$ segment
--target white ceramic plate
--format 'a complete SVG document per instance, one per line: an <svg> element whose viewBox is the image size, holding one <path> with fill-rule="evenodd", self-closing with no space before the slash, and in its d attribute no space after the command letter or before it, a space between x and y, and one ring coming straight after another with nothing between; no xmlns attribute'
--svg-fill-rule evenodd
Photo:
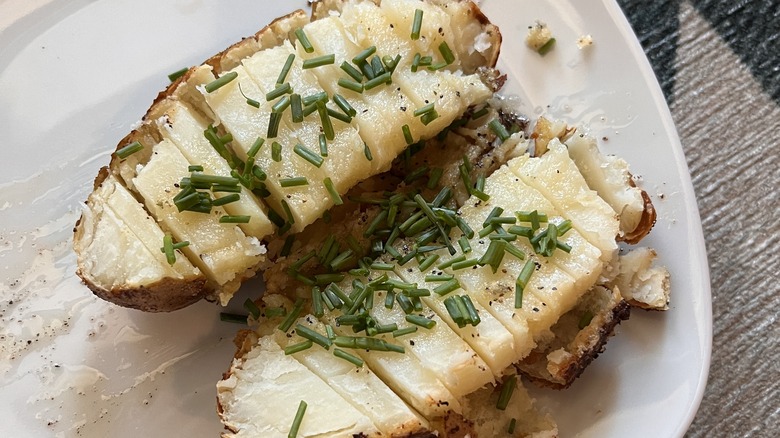
<svg viewBox="0 0 780 438"><path fill-rule="evenodd" d="M165 74L200 61L305 2L261 0L180 0L161 2L153 0L6 0L0 3L0 170L0 406L0 436L168 436L215 437L221 429L215 414L215 384L230 362L235 325L218 322L218 307L204 302L168 315L146 314L112 306L93 297L74 275L75 259L70 248L71 229L98 169L107 163L113 146L129 131L167 81ZM504 38L500 68L510 76L504 93L518 93L532 117L543 113L589 127L606 151L627 158L660 212L658 222L647 244L658 249L660 261L671 269L674 295L669 313L635 312L584 376L565 392L534 392L560 423L561 436L613 437L680 436L685 432L698 406L706 380L711 344L711 308L708 272L699 218L686 165L671 118L647 60L617 5L608 0L570 1L484 0L484 11L501 28ZM548 23L559 42L545 58L528 49L523 42L527 27L537 18ZM574 43L581 34L591 34L595 44L581 51Z"/></svg>

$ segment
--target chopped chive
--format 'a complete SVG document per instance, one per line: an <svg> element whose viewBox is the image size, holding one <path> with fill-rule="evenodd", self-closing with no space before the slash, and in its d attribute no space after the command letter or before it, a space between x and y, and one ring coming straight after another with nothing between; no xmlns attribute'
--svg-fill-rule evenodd
<svg viewBox="0 0 780 438"><path fill-rule="evenodd" d="M425 276L425 281L428 282L444 282L454 279L453 275L449 274L441 273L437 273L439 274L430 274Z"/></svg>
<svg viewBox="0 0 780 438"><path fill-rule="evenodd" d="M514 432L516 428L516 422L517 422L516 418L511 418L507 431L508 434L514 434Z"/></svg>
<svg viewBox="0 0 780 438"><path fill-rule="evenodd" d="M273 90L267 93L265 97L266 97L266 101L270 101L278 98L284 95L292 92L292 88L291 83L287 82L278 86Z"/></svg>
<svg viewBox="0 0 780 438"><path fill-rule="evenodd" d="M302 28L299 28L294 31L296 37L303 47L306 53L313 53L314 49Z"/></svg>
<svg viewBox="0 0 780 438"><path fill-rule="evenodd" d="M211 186L211 191L215 193L222 192L240 193L242 190L241 186L236 186L216 184L216 185Z"/></svg>
<svg viewBox="0 0 780 438"><path fill-rule="evenodd" d="M434 111L434 103L430 103L414 111L414 116L417 117L431 112Z"/></svg>
<svg viewBox="0 0 780 438"><path fill-rule="evenodd" d="M282 148L281 144L275 141L272 144L272 160L276 162L280 162L282 158L281 154L282 150Z"/></svg>
<svg viewBox="0 0 780 438"><path fill-rule="evenodd" d="M179 78L183 76L189 69L189 67L185 67L178 70L167 75L168 78L170 82L174 82Z"/></svg>
<svg viewBox="0 0 780 438"><path fill-rule="evenodd" d="M485 226L490 225L511 224L515 224L517 220L515 217L503 216L493 216L486 220Z"/></svg>
<svg viewBox="0 0 780 438"><path fill-rule="evenodd" d="M326 177L323 181L323 183L327 190L332 200L335 205L342 205L343 201L335 187L330 177Z"/></svg>
<svg viewBox="0 0 780 438"><path fill-rule="evenodd" d="M278 327L279 331L286 332L291 328L293 323L297 319L301 312L304 304L303 300L299 299L295 302L292 310L287 315L280 325Z"/></svg>
<svg viewBox="0 0 780 438"><path fill-rule="evenodd" d="M516 282L515 301L515 308L521 308L524 288L526 287L535 268L535 263L530 258L524 265L520 273L517 278Z"/></svg>
<svg viewBox="0 0 780 438"><path fill-rule="evenodd" d="M238 74L237 72L230 72L217 79L205 85L205 90L207 93L211 93L237 78Z"/></svg>
<svg viewBox="0 0 780 438"><path fill-rule="evenodd" d="M351 123L352 117L347 114L343 113L331 108L327 108L327 112L329 116L345 123Z"/></svg>
<svg viewBox="0 0 780 438"><path fill-rule="evenodd" d="M282 178L278 180L280 186L284 188L291 187L308 185L308 179L305 177L293 177L291 178Z"/></svg>
<svg viewBox="0 0 780 438"><path fill-rule="evenodd" d="M460 216L456 216L456 223L458 227L463 233L466 237L470 239L474 237L474 233L475 234L473 230Z"/></svg>
<svg viewBox="0 0 780 438"><path fill-rule="evenodd" d="M472 183L467 169L465 165L461 164L459 167L459 173L462 181L467 193L470 195L473 193Z"/></svg>
<svg viewBox="0 0 780 438"><path fill-rule="evenodd" d="M249 97L244 93L241 87L241 85L239 82L239 89L240 93L245 99L247 104L255 108L259 108L261 104L260 103L260 102Z"/></svg>
<svg viewBox="0 0 780 438"><path fill-rule="evenodd" d="M419 193L414 198L420 208L431 221L432 221L439 231L441 237L448 249L451 255L454 255L455 249L452 245L449 239L448 235L440 222L436 220L434 213Z"/></svg>
<svg viewBox="0 0 780 438"><path fill-rule="evenodd" d="M556 40L555 38L550 38L546 43L537 49L537 51L540 55L544 56L545 55L550 51L551 51L555 44Z"/></svg>
<svg viewBox="0 0 780 438"><path fill-rule="evenodd" d="M452 196L452 190L447 186L441 188L441 189L434 199L431 204L435 207L440 207L449 200Z"/></svg>
<svg viewBox="0 0 780 438"><path fill-rule="evenodd" d="M430 66L432 63L432 56L422 56L420 60L420 66Z"/></svg>
<svg viewBox="0 0 780 438"><path fill-rule="evenodd" d="M411 72L417 72L420 65L421 56L420 53L416 53L413 58L413 60L411 66Z"/></svg>
<svg viewBox="0 0 780 438"><path fill-rule="evenodd" d="M429 177L428 181L426 185L428 189L434 189L438 184L443 173L443 168L432 168L429 173Z"/></svg>
<svg viewBox="0 0 780 438"><path fill-rule="evenodd" d="M327 92L324 91L309 95L302 98L302 103L304 107L305 107L318 102L327 103L329 99Z"/></svg>
<svg viewBox="0 0 780 438"><path fill-rule="evenodd" d="M486 219L482 222L483 227L487 227L492 224L491 223L492 218L500 217L502 213L503 215L504 209L502 208L497 206L492 209L486 217Z"/></svg>
<svg viewBox="0 0 780 438"><path fill-rule="evenodd" d="M308 59L303 61L302 69L309 69L332 64L335 62L335 54L330 54L328 55L324 55Z"/></svg>
<svg viewBox="0 0 780 438"><path fill-rule="evenodd" d="M412 289L414 290L407 291L406 294L410 297L426 297L431 295L431 293L429 289Z"/></svg>
<svg viewBox="0 0 780 438"><path fill-rule="evenodd" d="M556 241L556 247L567 253L570 253L572 249L572 247L564 242L558 241Z"/></svg>
<svg viewBox="0 0 780 438"><path fill-rule="evenodd" d="M476 120L488 114L489 110L489 106L487 105L486 105L479 110L473 113L471 117L472 120Z"/></svg>
<svg viewBox="0 0 780 438"><path fill-rule="evenodd" d="M324 161L322 157L300 144L296 144L294 148L294 152L299 156L311 164L320 169Z"/></svg>
<svg viewBox="0 0 780 438"><path fill-rule="evenodd" d="M438 48L442 56L447 64L452 64L455 60L454 54L448 45L446 41L443 41L439 46Z"/></svg>
<svg viewBox="0 0 780 438"><path fill-rule="evenodd" d="M433 111L426 113L421 116L421 122L422 122L424 126L426 126L439 117L439 115L434 109Z"/></svg>
<svg viewBox="0 0 780 438"><path fill-rule="evenodd" d="M463 261L466 259L466 255L460 255L438 265L437 268L441 270L445 269L451 266L452 264Z"/></svg>
<svg viewBox="0 0 780 438"><path fill-rule="evenodd" d="M484 193L484 190L486 179L484 175L478 175L475 184L475 189L476 191Z"/></svg>
<svg viewBox="0 0 780 438"><path fill-rule="evenodd" d="M247 153L248 157L250 158L254 158L257 154L264 143L265 141L263 138L259 137L257 139L252 145Z"/></svg>
<svg viewBox="0 0 780 438"><path fill-rule="evenodd" d="M203 172L204 169L202 165L191 165L189 166L188 167L188 171L191 172Z"/></svg>
<svg viewBox="0 0 780 438"><path fill-rule="evenodd" d="M517 375L513 375L506 380L503 384L501 390L496 407L498 409L502 411L506 409L516 386Z"/></svg>
<svg viewBox="0 0 780 438"><path fill-rule="evenodd" d="M190 242L188 241L183 241L181 242L173 243L172 248L175 250L183 248L189 246Z"/></svg>
<svg viewBox="0 0 780 438"><path fill-rule="evenodd" d="M293 62L295 58L295 54L290 53L277 79L276 84L280 85L284 83L289 72L292 66Z"/></svg>
<svg viewBox="0 0 780 438"><path fill-rule="evenodd" d="M295 235L291 234L286 238L282 248L280 252L280 256L288 256L290 253L293 244L295 239Z"/></svg>
<svg viewBox="0 0 780 438"><path fill-rule="evenodd" d="M446 61L442 61L438 62L429 66L428 69L434 71L442 69L449 65Z"/></svg>
<svg viewBox="0 0 780 438"><path fill-rule="evenodd" d="M504 126L500 122L498 119L493 119L488 125L491 130L500 138L501 142L506 141L510 136L510 135Z"/></svg>
<svg viewBox="0 0 780 438"><path fill-rule="evenodd" d="M525 253L517 247L511 244L507 244L505 248L505 251L509 253L518 259L521 260L525 259Z"/></svg>
<svg viewBox="0 0 780 438"><path fill-rule="evenodd" d="M561 222L561 223L557 225L559 235L562 236L568 232L572 227L572 223L571 220L565 220Z"/></svg>
<svg viewBox="0 0 780 438"><path fill-rule="evenodd" d="M259 318L261 314L261 310L260 309L251 298L247 298L244 303L243 306L251 315L253 318L257 319Z"/></svg>
<svg viewBox="0 0 780 438"><path fill-rule="evenodd" d="M313 342L309 340L304 341L290 345L284 348L284 355L291 355L303 351L307 350L313 346Z"/></svg>
<svg viewBox="0 0 780 438"><path fill-rule="evenodd" d="M594 314L590 311L585 311L581 316L578 323L578 328L581 330L588 326L591 322L594 316Z"/></svg>
<svg viewBox="0 0 780 438"><path fill-rule="evenodd" d="M387 72L375 77L364 83L364 90L370 90L382 84L389 82L391 77L391 72Z"/></svg>
<svg viewBox="0 0 780 438"><path fill-rule="evenodd" d="M458 296L450 296L444 300L444 304L447 311L452 320L457 323L461 327L465 327L465 319L466 315L462 312L460 306L458 306Z"/></svg>
<svg viewBox="0 0 780 438"><path fill-rule="evenodd" d="M466 236L461 236L459 240L458 239L458 243L463 253L465 254L470 253L472 249L468 240Z"/></svg>
<svg viewBox="0 0 780 438"><path fill-rule="evenodd" d="M413 144L414 142L410 129L409 125L407 124L402 125L402 129L406 143L409 145Z"/></svg>
<svg viewBox="0 0 780 438"><path fill-rule="evenodd" d="M500 265L504 255L507 242L503 240L491 240L489 247L485 253L479 260L479 264L483 266L488 264L491 268L493 273L496 273Z"/></svg>
<svg viewBox="0 0 780 438"><path fill-rule="evenodd" d="M372 161L373 160L373 156L370 149L368 145L364 141L364 154L366 158L368 161Z"/></svg>
<svg viewBox="0 0 780 438"><path fill-rule="evenodd" d="M176 260L176 256L173 247L173 243L171 234L166 233L163 238L163 245L162 249L166 257L166 259L169 265L174 265Z"/></svg>
<svg viewBox="0 0 780 438"><path fill-rule="evenodd" d="M290 105L292 118L292 122L297 123L301 123L304 118L303 109L300 95L296 93L290 94Z"/></svg>
<svg viewBox="0 0 780 438"><path fill-rule="evenodd" d="M440 256L437 254L432 254L419 264L419 268L420 272L424 272L428 270L439 258Z"/></svg>
<svg viewBox="0 0 780 438"><path fill-rule="evenodd" d="M289 432L288 433L288 438L296 438L304 415L307 407L307 403L305 401L301 400ZM301 31L302 33L302 29L297 29L299 30L295 32Z"/></svg>
<svg viewBox="0 0 780 438"><path fill-rule="evenodd" d="M278 112L271 112L269 116L269 122L267 132L267 138L276 138L278 134L278 129L282 119L282 114Z"/></svg>
<svg viewBox="0 0 780 438"><path fill-rule="evenodd" d="M471 326L475 326L477 325L482 321L469 295L462 295L461 298L468 312L469 317L471 322Z"/></svg>
<svg viewBox="0 0 780 438"><path fill-rule="evenodd" d="M337 93L332 96L334 101L344 113L352 117L356 116L357 112L354 107L352 107L350 103L342 96Z"/></svg>
<svg viewBox="0 0 780 438"><path fill-rule="evenodd" d="M387 210L382 210L369 224L369 225L364 231L363 236L368 237L372 236L376 231L382 222L384 222L387 218L387 214L388 214Z"/></svg>
<svg viewBox="0 0 780 438"><path fill-rule="evenodd" d="M361 83L363 80L363 75L361 72L346 61L344 61L339 67L344 71L358 83Z"/></svg>
<svg viewBox="0 0 780 438"><path fill-rule="evenodd" d="M427 329L432 329L436 325L436 321L433 320L420 315L407 314L405 317L405 320L410 323L423 327Z"/></svg>
<svg viewBox="0 0 780 438"><path fill-rule="evenodd" d="M378 324L376 325L377 333L380 334L386 333L390 333L398 329L398 327L396 323L393 323L389 324Z"/></svg>
<svg viewBox="0 0 780 438"><path fill-rule="evenodd" d="M364 90L364 84L357 82L344 78L340 78L337 83L340 87L348 89L361 94Z"/></svg>
<svg viewBox="0 0 780 438"><path fill-rule="evenodd" d="M323 335L307 327L300 324L296 324L295 330L298 335L315 343L321 346L327 350L332 345L332 341Z"/></svg>
<svg viewBox="0 0 780 438"><path fill-rule="evenodd" d="M389 263L375 262L370 265L371 269L375 270L388 271L392 271L396 265Z"/></svg>
<svg viewBox="0 0 780 438"><path fill-rule="evenodd" d="M457 279L453 279L445 282L433 289L433 292L441 296L447 295L449 293L460 288L461 287Z"/></svg>
<svg viewBox="0 0 780 438"><path fill-rule="evenodd" d="M273 308L266 308L265 311L265 316L269 318L284 316L287 314L286 309L283 307L275 307Z"/></svg>
<svg viewBox="0 0 780 438"><path fill-rule="evenodd" d="M226 215L220 217L219 222L222 223L249 223L251 217L247 215Z"/></svg>
<svg viewBox="0 0 780 438"><path fill-rule="evenodd" d="M473 259L469 259L459 262L453 263L451 267L453 271L461 270L464 269L475 266L479 263L479 260L475 258L471 258Z"/></svg>
<svg viewBox="0 0 780 438"><path fill-rule="evenodd" d="M366 62L367 59L376 52L376 46L370 46L359 53L353 58L352 62L356 65L360 65Z"/></svg>
<svg viewBox="0 0 780 438"><path fill-rule="evenodd" d="M378 76L386 72L387 70L385 69L380 57L377 55L371 59L370 63L371 67L374 72L375 76Z"/></svg>
<svg viewBox="0 0 780 438"><path fill-rule="evenodd" d="M252 165L252 175L260 181L264 181L267 179L267 175L258 165L254 165L253 167Z"/></svg>
<svg viewBox="0 0 780 438"><path fill-rule="evenodd" d="M338 348L335 348L333 352L334 356L338 357L352 363L358 367L362 367L364 365L364 361L358 357L355 356L345 351Z"/></svg>
<svg viewBox="0 0 780 438"><path fill-rule="evenodd" d="M420 37L421 28L423 16L423 11L420 9L416 9L413 21L411 34L410 35L411 40L418 40Z"/></svg>
<svg viewBox="0 0 780 438"><path fill-rule="evenodd" d="M531 239L534 235L534 231L532 228L518 225L515 225L508 228L506 231L512 234L528 238Z"/></svg>
<svg viewBox="0 0 780 438"><path fill-rule="evenodd" d="M272 107L272 112L277 113L281 113L283 112L290 106L291 102L290 96L285 95L287 96L284 96L275 103Z"/></svg>
<svg viewBox="0 0 780 438"><path fill-rule="evenodd" d="M241 324L247 324L247 316L245 315L234 314L225 312L220 312L220 320L224 322L238 323Z"/></svg>
<svg viewBox="0 0 780 438"><path fill-rule="evenodd" d="M409 314L414 311L414 307L408 296L403 294L397 294L396 300L405 314Z"/></svg>
<svg viewBox="0 0 780 438"><path fill-rule="evenodd" d="M416 325L413 325L408 327L396 330L392 332L392 336L395 338L403 336L409 334L417 332L418 328Z"/></svg>
<svg viewBox="0 0 780 438"><path fill-rule="evenodd" d="M322 126L323 131L327 139L332 141L335 137L335 132L326 107L325 103L322 101L318 101L316 105L317 105L317 110L319 114Z"/></svg>
<svg viewBox="0 0 780 438"><path fill-rule="evenodd" d="M116 151L117 158L124 159L137 152L143 149L144 146L138 141L135 141L123 147Z"/></svg>
<svg viewBox="0 0 780 438"><path fill-rule="evenodd" d="M268 217L271 222L278 227L282 228L285 224L285 220L272 208L269 208L268 213Z"/></svg>
<svg viewBox="0 0 780 438"><path fill-rule="evenodd" d="M287 222L291 225L295 223L290 207L286 200L282 199L281 204L287 218Z"/></svg>
<svg viewBox="0 0 780 438"><path fill-rule="evenodd" d="M236 193L233 193L213 200L212 203L213 206L220 206L235 202L240 200L240 195Z"/></svg>

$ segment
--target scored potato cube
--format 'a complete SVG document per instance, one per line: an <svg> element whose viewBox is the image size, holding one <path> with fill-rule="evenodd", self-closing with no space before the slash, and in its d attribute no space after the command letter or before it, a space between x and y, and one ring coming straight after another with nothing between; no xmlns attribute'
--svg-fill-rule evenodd
<svg viewBox="0 0 780 438"><path fill-rule="evenodd" d="M330 120L334 133L334 139L326 141L327 153L322 166L323 173L331 179L339 194L343 194L354 185L376 172L372 164L366 157L363 142L357 130L351 125L330 116ZM281 46L262 52L262 56L254 56L243 61L246 70L265 93L273 91L277 86L276 81L290 54L295 56L295 50L289 42L285 42ZM301 122L292 122L291 110L283 112L283 121L300 143L320 155L320 134L324 135L321 118L317 111L312 113ZM297 55L284 81L291 84L292 90L303 98L319 93L322 89L313 73L302 69L302 62ZM327 107L342 113L331 98ZM310 184L323 184L319 181L309 181Z"/></svg>
<svg viewBox="0 0 780 438"><path fill-rule="evenodd" d="M413 410L394 392L366 365L359 367L343 359L334 356L330 351L315 345L311 348L291 355L318 376L356 408L373 421L377 428L388 436L393 436L394 432L401 430L407 433L420 432L428 429L428 422ZM284 348L306 340L297 335L290 336L272 327L275 341ZM297 323L325 335L325 325L311 315L297 319Z"/></svg>
<svg viewBox="0 0 780 438"><path fill-rule="evenodd" d="M175 101L167 110L164 116L156 121L162 136L171 140L179 149L192 165L202 165L205 174L229 177L231 169L229 165L212 146L204 135L207 125L201 118L180 101ZM224 210L231 215L245 215L250 217L249 223L239 225L246 234L261 239L268 235L273 233L273 226L267 216L266 211L266 206L250 191L245 187L241 186L240 200L225 205ZM229 194L224 192L214 192L213 196L218 199Z"/></svg>
<svg viewBox="0 0 780 438"><path fill-rule="evenodd" d="M265 249L257 238L247 237L236 225L219 223L219 217L225 215L223 208L215 207L209 214L187 211L179 212L173 201L177 192L174 188L184 176L188 175L189 162L169 140L164 140L154 147L151 159L138 173L134 180L134 186L143 197L147 208L155 217L173 236L179 242L188 241L189 245L181 249L189 259L205 273L213 283L221 287L221 292L230 296L240 285L240 280L263 261Z"/></svg>
<svg viewBox="0 0 780 438"><path fill-rule="evenodd" d="M217 384L218 398L221 407L225 424L240 431L236 436L249 437L287 437L301 400L308 404L298 433L303 436L348 436L364 434L370 437L379 432L371 420L355 408L324 381L292 357L287 356L271 336L264 336L243 358L235 360L230 376Z"/></svg>
<svg viewBox="0 0 780 438"><path fill-rule="evenodd" d="M293 217L292 231L297 232L321 216L324 211L332 205L329 195L323 185L313 183L301 186L289 187L282 187L279 179L305 177L312 182L322 181L325 176L322 171L293 152L297 139L285 125L280 125L277 138L267 138L271 107L265 100L265 95L248 74L242 65L231 70L239 75L236 79L211 93L204 93L206 101L219 118L222 124L233 136L235 149L245 160L247 153L257 139L262 138L265 142L256 156L256 163L268 176L265 182L267 188L271 195L266 199L280 216L285 217L283 202L288 205ZM278 142L282 148L281 160L277 162L273 159L272 148L273 142ZM247 104L246 96L259 102L261 107L256 108Z"/></svg>

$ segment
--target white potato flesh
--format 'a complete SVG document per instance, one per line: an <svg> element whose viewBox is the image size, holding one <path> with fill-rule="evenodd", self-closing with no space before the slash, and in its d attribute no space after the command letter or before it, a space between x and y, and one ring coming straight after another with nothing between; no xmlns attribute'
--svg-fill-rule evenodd
<svg viewBox="0 0 780 438"><path fill-rule="evenodd" d="M472 211L478 209L482 212L482 221L475 217L475 222L469 224L472 228L477 229L482 227L482 222L493 206L500 206L505 210L502 216L514 216L515 212L536 210L547 215L551 223L558 225L564 220L567 212L562 212L555 208L540 192L526 184L510 171L507 166L503 166L490 176L489 181L485 187L485 193L491 197L486 203L480 203L479 207L474 207L475 202L468 202L462 209L464 215L471 216ZM550 259L575 279L575 286L583 293L595 283L604 265L600 258L601 252L584 238L575 227L557 240L569 245L572 249L569 253L556 249ZM533 252L526 238L521 237L514 243L523 245L523 251L527 253ZM513 160L509 165L520 166L528 160L528 156L522 156ZM541 224L543 229L547 224ZM524 226L531 225L524 222Z"/></svg>
<svg viewBox="0 0 780 438"><path fill-rule="evenodd" d="M231 169L229 165L212 146L203 134L208 124L180 101L175 101L167 110L164 117L156 121L162 135L173 142L192 165L201 165L205 174L229 177ZM225 211L231 215L245 215L250 217L250 221L245 224L240 224L241 229L248 235L261 239L273 233L273 226L266 214L266 207L252 192L241 186L240 200L224 205ZM213 192L213 198L220 198L229 194L225 192Z"/></svg>
<svg viewBox="0 0 780 438"><path fill-rule="evenodd" d="M292 357L286 355L271 337L265 336L241 359L234 360L230 376L217 384L218 398L223 410L223 422L239 432L228 436L243 437L287 437L299 405L302 400L307 403L307 409L300 425L299 436L308 437L340 437L363 433L369 436L376 435L378 431L373 423L319 377Z"/></svg>
<svg viewBox="0 0 780 438"><path fill-rule="evenodd" d="M371 419L381 432L389 436L398 431L412 432L428 430L428 422L412 409L394 392L366 365L359 367L343 359L336 357L331 352L315 344L312 348L291 355L323 380L358 410ZM273 337L283 349L289 346L306 340L297 335L290 336L276 329ZM324 335L326 327L311 314L298 319L298 323ZM355 353L347 350L351 354Z"/></svg>
<svg viewBox="0 0 780 438"><path fill-rule="evenodd" d="M439 47L442 43L446 42L448 46L456 57L456 61L447 68L458 69L460 65L457 58L456 45L450 23L450 16L441 8L431 3L408 0L383 0L380 5L381 12L383 12L388 22L392 24L392 29L401 41L409 41L412 46L412 56L417 52L424 56L432 56L434 64L443 60ZM415 13L419 8L423 13L423 18L421 22L420 36L415 41L411 39Z"/></svg>
<svg viewBox="0 0 780 438"><path fill-rule="evenodd" d="M374 174L373 164L365 157L363 142L355 128L351 125L331 117L330 119L334 130L334 140L326 140L328 152L328 156L324 158L322 169L325 175L330 177L339 194L344 194L352 186ZM262 57L254 56L243 61L246 70L266 94L276 88L276 81L290 54L295 54L295 49L286 41L283 45L264 51ZM321 119L317 111L304 118L303 122L297 123L292 121L291 111L284 111L283 121L301 144L320 155L320 134L323 133ZM304 97L323 91L312 71L302 69L302 61L297 55L285 81L290 83L294 92ZM326 106L337 111L342 112L331 100ZM322 184L321 180L310 180L308 184Z"/></svg>
<svg viewBox="0 0 780 438"><path fill-rule="evenodd" d="M619 221L614 211L595 191L591 190L567 152L566 147L557 139L553 139L548 146L549 150L541 158L514 163L509 163L509 168L527 184L541 192L559 211L564 212L572 221L574 227L595 246L601 251L601 260L607 262L613 258L617 250L616 237L619 230Z"/></svg>
<svg viewBox="0 0 780 438"><path fill-rule="evenodd" d="M423 366L415 355L404 353L376 351L355 350L369 368L400 396L426 418L446 416L450 411L461 412L461 406L458 400L433 372ZM335 321L337 315L326 312L324 321L332 325L337 335L344 336L356 336L347 326L338 326Z"/></svg>
<svg viewBox="0 0 780 438"><path fill-rule="evenodd" d="M499 321L476 300L472 301L481 321L477 326L467 325L460 328L452 318L444 305L444 301L449 295L443 296L433 293L427 297L422 297L423 302L437 313L440 318L475 350L490 368L495 376L502 375L506 368L521 358L521 351L515 351L514 338L504 325ZM420 272L419 265L416 260L412 259L405 265L397 269L398 275L406 282L416 284L421 288L432 290L443 283L439 282L425 282L425 274L441 274L440 270L433 268L425 273Z"/></svg>
<svg viewBox="0 0 780 438"><path fill-rule="evenodd" d="M350 78L339 66L345 61L349 63L363 49L351 41L339 17L329 17L309 23L304 29L314 48L314 52L307 54L299 43L296 47L298 55L304 60L319 56L335 54L335 63L311 70L317 77L321 87L331 95L338 93L345 97L358 112L354 119L357 123L361 137L371 150L375 167L379 172L389 169L391 162L408 145L403 136L402 125L407 124L411 127L416 122L411 112L401 110L401 108L411 108L412 104L405 95L395 92L396 87L384 85L359 93L342 87L337 84L339 78Z"/></svg>
<svg viewBox="0 0 780 438"><path fill-rule="evenodd" d="M422 364L435 373L438 377L450 390L455 397L461 397L485 385L494 381L492 372L479 355L431 309L424 306L423 312L413 312L412 315L423 316L436 324L431 328L418 327L418 331L395 340L404 342L407 353L415 354ZM376 303L370 314L382 324L397 324L399 329L414 326L405 320L405 313L397 303L390 309L383 306L386 291L376 291ZM394 337L386 334L376 336L392 342ZM389 278L399 279L393 272L388 272Z"/></svg>
<svg viewBox="0 0 780 438"><path fill-rule="evenodd" d="M93 278L93 282L109 290L116 287L138 287L154 283L165 278L175 278L180 279L197 276L198 272L180 253L174 266L169 265L161 251L163 234L156 222L146 214L142 207L116 180L113 176L108 176L89 197L80 228L83 237L77 243L84 248L80 252L80 263L87 268L83 271Z"/></svg>
<svg viewBox="0 0 780 438"><path fill-rule="evenodd" d="M174 187L183 177L188 175L189 162L169 140L164 140L155 146L151 159L138 173L134 180L134 185L145 201L146 207L162 225L164 229L169 230L177 242L188 241L189 245L182 249L189 259L208 276L211 281L222 287L223 293L231 293L237 289L244 274L254 269L263 259L264 248L256 238L248 237L236 225L219 223L219 217L226 214L222 208L216 207L208 214L187 211L179 212L172 200L179 190Z"/></svg>
<svg viewBox="0 0 780 438"><path fill-rule="evenodd" d="M287 202L293 217L292 232L298 232L321 216L324 211L333 204L325 188L321 183L325 176L323 170L316 167L293 152L298 140L284 124L280 124L277 138L267 138L271 108L269 103L265 101L265 93L259 88L242 65L231 70L239 75L236 79L213 92L204 94L206 101L212 110L216 113L225 129L233 135L233 146L242 159L246 159L246 154L259 137L266 140L256 157L256 164L269 175L265 182L271 196L266 199L281 216L285 217L282 201ZM311 184L293 187L282 187L279 180L285 178L303 177L311 180ZM282 146L282 159L278 163L272 159L272 144L275 140ZM249 105L241 92L260 103L260 109ZM254 55L263 58L264 51Z"/></svg>
<svg viewBox="0 0 780 438"><path fill-rule="evenodd" d="M639 224L644 212L644 202L641 189L632 185L628 164L624 159L614 156L605 156L598 149L595 138L579 134L566 141L568 153L587 182L590 188L597 191L600 197L607 202L620 217L620 228L622 233L629 233L635 230Z"/></svg>

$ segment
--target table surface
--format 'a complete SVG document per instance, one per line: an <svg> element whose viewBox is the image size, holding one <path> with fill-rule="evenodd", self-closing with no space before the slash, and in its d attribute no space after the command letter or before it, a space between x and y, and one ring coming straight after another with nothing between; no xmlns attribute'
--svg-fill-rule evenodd
<svg viewBox="0 0 780 438"><path fill-rule="evenodd" d="M780 197L776 188L780 185L780 0L725 2L714 0L664 1L619 0L652 64L667 99L683 145L700 211L711 272L713 303L713 348L709 380L700 409L687 436L775 436L780 428L780 327L778 323L780 257L775 249L780 241Z"/></svg>

